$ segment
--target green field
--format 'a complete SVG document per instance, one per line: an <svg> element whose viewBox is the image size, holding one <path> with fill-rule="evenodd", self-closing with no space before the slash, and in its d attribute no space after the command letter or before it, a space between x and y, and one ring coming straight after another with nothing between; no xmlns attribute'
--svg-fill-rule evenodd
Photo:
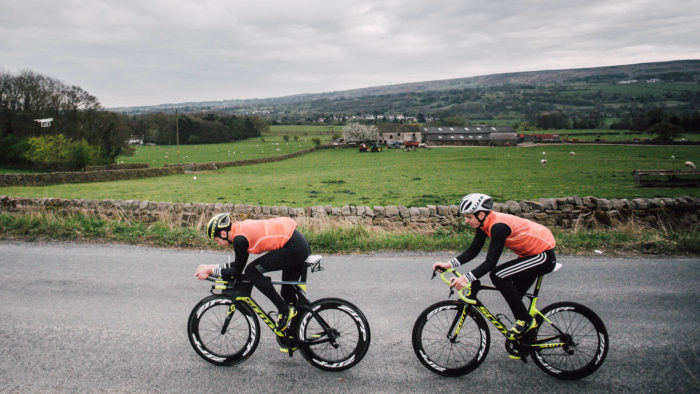
<svg viewBox="0 0 700 394"><path fill-rule="evenodd" d="M265 136L232 143L216 144L186 145L179 145L179 164L194 163L226 162L278 156L307 149L314 146L313 138L319 138L322 144L330 142L331 137L327 135L316 134L310 135L300 135L296 141L292 135L286 143L281 133L280 135ZM134 156L121 156L117 158L116 163L146 163L153 167L161 167L165 164L178 164L178 147L174 145L160 145L158 146L137 146Z"/></svg>
<svg viewBox="0 0 700 394"><path fill-rule="evenodd" d="M328 125L270 125L270 131L264 135L287 135L294 136L292 135L305 136L318 136L322 135L327 137L333 134L342 134L343 125L335 125L334 126Z"/></svg>
<svg viewBox="0 0 700 394"><path fill-rule="evenodd" d="M514 125L519 123L523 120L519 118L501 118L497 119L469 119L469 125L482 125L503 126L511 127Z"/></svg>
<svg viewBox="0 0 700 394"><path fill-rule="evenodd" d="M644 142L652 140L654 136L646 133L624 134L617 134L609 132L607 133L592 133L584 135L571 135L572 131L561 131L559 133L563 139L575 141L592 142ZM700 142L700 134L695 133L691 134L687 133L673 140L679 142L683 141L694 142Z"/></svg>
<svg viewBox="0 0 700 394"><path fill-rule="evenodd" d="M652 140L655 136L648 133L640 132L631 132L627 130L582 129L568 129L560 130L542 130L518 132L525 135L538 134L559 134L562 139L573 140L577 140L587 142L593 142L597 140L600 142L621 142L648 141ZM673 139L676 141L700 142L700 133L682 133L680 137Z"/></svg>
<svg viewBox="0 0 700 394"><path fill-rule="evenodd" d="M684 146L629 146L549 145L543 146L508 148L470 147L421 149L416 151L391 150L375 153L360 153L355 149L322 150L284 161L240 167L229 167L214 171L115 182L59 185L36 187L1 187L0 195L94 199L131 199L156 201L241 203L300 207L328 204L337 207L345 205L387 205L424 206L430 204L455 204L463 194L475 191L491 194L498 201L593 195L605 198L672 197L687 195L696 196L698 188L638 188L634 186L631 173L634 169L681 169L686 159L700 164L700 148ZM539 162L544 158L548 159L545 166Z"/></svg>
<svg viewBox="0 0 700 394"><path fill-rule="evenodd" d="M39 171L28 169L16 169L4 168L0 168L0 174L26 174L37 173L41 171Z"/></svg>

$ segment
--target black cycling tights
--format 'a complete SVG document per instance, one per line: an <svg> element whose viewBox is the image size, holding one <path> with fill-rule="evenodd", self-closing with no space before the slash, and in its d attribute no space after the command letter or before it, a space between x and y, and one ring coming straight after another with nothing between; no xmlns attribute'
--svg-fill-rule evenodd
<svg viewBox="0 0 700 394"><path fill-rule="evenodd" d="M288 304L296 302L295 295L292 285L282 285L281 296L277 293L269 280L265 278L264 273L272 271L282 270L282 281L298 281L303 271L304 263L310 253L310 248L307 240L302 234L295 230L292 236L282 248L268 252L250 263L245 270L246 275L257 289L274 303L280 313L285 313L288 308Z"/></svg>
<svg viewBox="0 0 700 394"><path fill-rule="evenodd" d="M515 259L498 266L490 275L492 282L498 289L505 299L514 315L516 320L528 321L529 317L529 313L522 301L522 298L525 293L538 277L552 271L556 262L554 251L551 249L537 255L529 256Z"/></svg>

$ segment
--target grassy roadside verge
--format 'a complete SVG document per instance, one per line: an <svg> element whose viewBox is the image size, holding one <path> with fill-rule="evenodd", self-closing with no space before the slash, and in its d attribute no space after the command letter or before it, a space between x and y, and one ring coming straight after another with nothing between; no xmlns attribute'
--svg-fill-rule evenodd
<svg viewBox="0 0 700 394"><path fill-rule="evenodd" d="M149 224L138 222L126 222L81 215L60 216L48 214L12 215L3 213L0 217L0 239L11 239L31 241L47 240L118 243L168 248L223 249L210 243L202 233L192 228L183 228L160 222ZM700 255L700 229L653 229L637 225L629 225L618 229L604 230L554 230L558 254L575 255L594 254L596 249L607 255ZM299 228L309 239L313 253L368 253L384 251L415 251L430 252L463 250L469 243L473 235L471 231L462 229L444 230L431 234L421 234L409 232L393 233L382 231L372 231L360 226L346 228L314 229Z"/></svg>

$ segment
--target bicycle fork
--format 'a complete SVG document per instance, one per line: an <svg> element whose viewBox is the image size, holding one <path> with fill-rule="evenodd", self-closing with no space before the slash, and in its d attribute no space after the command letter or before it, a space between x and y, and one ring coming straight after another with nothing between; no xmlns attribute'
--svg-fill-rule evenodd
<svg viewBox="0 0 700 394"><path fill-rule="evenodd" d="M451 343L456 343L457 337L461 330L463 326L465 320L471 307L471 305L467 304L463 305L461 313L455 314L455 318L454 318L449 330L448 329L447 337Z"/></svg>
<svg viewBox="0 0 700 394"><path fill-rule="evenodd" d="M228 311L221 328L220 334L223 335L225 334L232 318L236 310L235 303L231 303L230 307L229 311Z"/></svg>

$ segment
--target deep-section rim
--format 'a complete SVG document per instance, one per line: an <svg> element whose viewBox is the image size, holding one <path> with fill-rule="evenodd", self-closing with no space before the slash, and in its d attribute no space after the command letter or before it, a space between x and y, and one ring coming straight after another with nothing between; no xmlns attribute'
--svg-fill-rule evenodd
<svg viewBox="0 0 700 394"><path fill-rule="evenodd" d="M366 318L359 308L347 301L337 298L324 298L311 303L310 307L317 313L333 328L339 331L341 335L339 339L341 349L347 338L353 338L354 346L342 356L333 357L326 355L321 355L319 349L325 349L328 354L333 353L340 354L338 350L334 348L328 343L312 346L300 342L299 350L307 361L316 367L328 371L341 371L349 368L359 363L368 351L371 339L371 331ZM310 329L312 333L317 334L322 331L319 324L309 311L301 315L296 327L297 338L303 339L315 339L306 337ZM345 318L345 321L340 322L340 318ZM332 315L329 311L335 311Z"/></svg>

